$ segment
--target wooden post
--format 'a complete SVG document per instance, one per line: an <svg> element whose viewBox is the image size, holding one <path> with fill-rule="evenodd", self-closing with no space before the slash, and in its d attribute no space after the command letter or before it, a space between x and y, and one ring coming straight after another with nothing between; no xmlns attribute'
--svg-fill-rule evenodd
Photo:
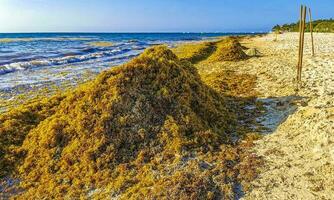
<svg viewBox="0 0 334 200"><path fill-rule="evenodd" d="M304 41L305 31L306 23L305 25L306 19L306 6L301 5L300 19L300 23L299 28L300 28L299 47L299 56L297 70L297 90L298 90L300 82L301 82L301 76L303 60Z"/></svg>
<svg viewBox="0 0 334 200"><path fill-rule="evenodd" d="M303 5L301 5L300 12L299 28L299 49L298 58L297 73L296 80L298 84L299 77L299 73L301 60L301 46L302 38L301 40L302 35L301 37L302 33L302 27L303 11ZM297 88L298 90L298 85Z"/></svg>
<svg viewBox="0 0 334 200"><path fill-rule="evenodd" d="M306 13L307 15L306 9L307 9L305 5L303 11L303 16L302 31L302 40L301 45L302 43L301 48L301 59L299 73L299 82L301 82L301 76L303 63L303 59L304 45L305 34L306 22Z"/></svg>
<svg viewBox="0 0 334 200"><path fill-rule="evenodd" d="M311 9L310 7L308 11L309 11L310 26L311 41L312 43L312 56L316 55L315 54L314 44L313 31L312 18Z"/></svg>

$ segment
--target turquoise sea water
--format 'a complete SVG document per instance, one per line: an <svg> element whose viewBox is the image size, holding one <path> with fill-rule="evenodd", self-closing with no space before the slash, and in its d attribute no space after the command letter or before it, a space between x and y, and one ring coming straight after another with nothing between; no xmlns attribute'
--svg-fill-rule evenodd
<svg viewBox="0 0 334 200"><path fill-rule="evenodd" d="M172 46L180 42L201 40L219 36L236 35L232 33L23 33L12 33L10 34L0 34L0 92L8 95L2 95L2 98L10 98L18 93L18 88L25 88L25 90L52 84L60 84L66 81L74 83L83 76L90 74L96 74L105 69L125 62L141 53L147 47L158 44L165 44ZM91 44L95 42L112 42L113 46L101 47Z"/></svg>

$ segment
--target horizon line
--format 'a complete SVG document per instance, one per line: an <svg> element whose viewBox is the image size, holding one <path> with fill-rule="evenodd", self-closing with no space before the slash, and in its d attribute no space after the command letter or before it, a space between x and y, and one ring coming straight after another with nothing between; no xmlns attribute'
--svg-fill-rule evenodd
<svg viewBox="0 0 334 200"><path fill-rule="evenodd" d="M241 34L245 34L250 33L254 34L259 33L267 33L271 31L225 31L227 32L221 31L141 31L137 32L127 31L122 32L120 31L111 32L107 31L96 32L92 31L72 31L74 32L68 31L40 31L32 32L28 31L30 32L0 32L0 34L36 34L53 33L57 33L59 34L66 33L89 34L154 34L169 33L173 33L192 34L202 34L215 33L220 34L218 33Z"/></svg>

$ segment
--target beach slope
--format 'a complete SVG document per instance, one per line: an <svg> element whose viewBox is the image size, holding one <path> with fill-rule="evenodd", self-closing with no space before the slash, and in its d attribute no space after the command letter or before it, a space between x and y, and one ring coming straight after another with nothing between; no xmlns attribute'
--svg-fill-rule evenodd
<svg viewBox="0 0 334 200"><path fill-rule="evenodd" d="M302 75L302 87L297 93L293 84L296 74L296 70L298 47L298 33L287 33L278 36L277 41L274 35L268 35L264 37L251 39L245 42L250 46L258 48L264 56L256 60L252 60L244 67L239 67L240 72L244 70L258 75L257 89L262 95L258 97L267 100L267 117L260 119L271 130L265 137L257 142L253 151L264 158L265 164L258 178L253 183L253 190L244 196L244 199L334 199L334 52L334 34L327 34L319 33L315 34L316 56L311 56L311 44L310 35L306 34L304 65Z"/></svg>

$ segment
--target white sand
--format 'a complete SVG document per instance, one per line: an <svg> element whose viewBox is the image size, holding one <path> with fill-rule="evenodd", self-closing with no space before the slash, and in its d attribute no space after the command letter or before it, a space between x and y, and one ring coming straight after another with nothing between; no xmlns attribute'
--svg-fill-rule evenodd
<svg viewBox="0 0 334 200"><path fill-rule="evenodd" d="M275 35L268 35L260 38L258 37L245 42L246 46L257 48L264 56L260 58L253 58L240 65L238 71L258 75L257 89L261 94L262 101L268 101L268 113L260 121L270 129L269 134L257 143L254 150L257 154L264 156L265 165L258 179L254 181L254 190L244 196L245 199L334 199L334 34L315 33L316 57L311 56L310 34L306 35L304 66L302 74L302 88L297 94L294 90L295 86L293 82L296 76L296 69L298 49L298 33L292 33L278 35L278 41L274 41Z"/></svg>

